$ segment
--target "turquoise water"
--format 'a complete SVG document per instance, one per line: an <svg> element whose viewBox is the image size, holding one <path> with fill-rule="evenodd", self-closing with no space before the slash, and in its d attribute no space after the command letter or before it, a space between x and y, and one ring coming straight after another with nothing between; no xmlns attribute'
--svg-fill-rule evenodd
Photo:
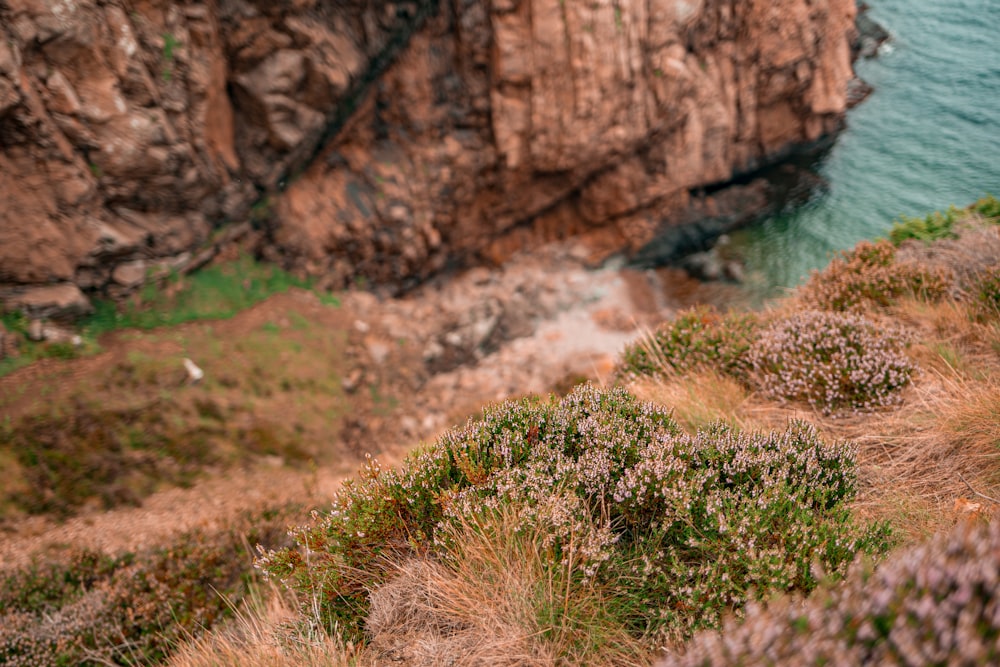
<svg viewBox="0 0 1000 667"><path fill-rule="evenodd" d="M810 270L824 266L833 252L853 246L857 241L884 235L898 215L921 215L953 205L965 206L989 192L1000 197L1000 0L869 0L871 16L893 35L877 59L857 62L858 75L875 87L875 93L848 113L848 125L829 151L811 167L826 183L810 190L802 202L753 227L732 233L733 249L745 258L752 285L770 293L801 283Z"/></svg>

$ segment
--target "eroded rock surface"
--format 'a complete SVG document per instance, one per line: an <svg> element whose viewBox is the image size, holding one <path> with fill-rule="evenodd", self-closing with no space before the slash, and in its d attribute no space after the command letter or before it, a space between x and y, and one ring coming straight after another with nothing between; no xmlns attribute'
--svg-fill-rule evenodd
<svg viewBox="0 0 1000 667"><path fill-rule="evenodd" d="M504 238L529 226L546 239L597 228L613 229L610 242L639 248L658 229L683 219L692 208L692 191L752 170L837 128L846 109L855 13L855 0L622 0L587 3L552 0L445 1L219 0L198 3L139 0L122 5L89 0L8 0L0 9L0 283L26 285L66 283L119 296L138 285L149 266L179 265L225 221L245 219L260 193L288 189L272 199L268 255L337 287L359 278L404 287L469 257L505 258Z"/></svg>
<svg viewBox="0 0 1000 667"><path fill-rule="evenodd" d="M300 179L292 183L279 205L278 245L311 273L330 275L336 285L359 273L381 283L423 278L456 258L483 250L500 235L531 223L551 238L614 223L621 244L639 247L670 217L689 208L693 188L723 182L773 160L793 147L833 131L842 119L852 74L850 54L856 8L853 0L754 0L563 2L557 0L507 0L499 3L448 3L379 81L348 129Z"/></svg>
<svg viewBox="0 0 1000 667"><path fill-rule="evenodd" d="M185 254L206 242L214 225L245 217L259 190L274 189L284 173L311 155L340 103L352 93L400 26L408 26L417 3L222 0L196 3L143 0L123 4L83 0L11 0L0 7L0 284L36 285L71 281L89 291L106 290L119 296L144 280L142 262L166 258L182 262Z"/></svg>

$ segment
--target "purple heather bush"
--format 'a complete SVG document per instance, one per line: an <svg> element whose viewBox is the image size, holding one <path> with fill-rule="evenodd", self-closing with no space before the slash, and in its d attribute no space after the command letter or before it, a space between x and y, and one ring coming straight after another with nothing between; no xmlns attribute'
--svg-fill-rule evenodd
<svg viewBox="0 0 1000 667"><path fill-rule="evenodd" d="M901 402L899 391L909 383L914 367L904 354L907 337L902 330L882 324L878 325L860 315L819 311L806 311L776 322L764 331L751 354L755 379L765 395L776 399L804 401L827 414L843 410L865 411Z"/></svg>
<svg viewBox="0 0 1000 667"><path fill-rule="evenodd" d="M412 454L399 470L384 470L371 460L357 481L344 487L330 512L315 515L313 523L293 531L299 548L264 553L258 563L268 575L283 580L302 595L304 604L318 605L326 622L361 637L370 592L399 571L392 565L417 557L438 559L447 564L453 525L483 525L512 514L528 534L545 534L546 567L607 596L608 608L633 635L656 642L685 637L698 628L715 626L722 615L778 591L809 591L815 586L814 565L833 575L844 570L858 552L877 554L887 546L885 525L859 526L845 507L855 494L855 451L849 444L823 442L808 424L796 422L779 433L744 433L720 423L693 436L682 434L665 409L639 401L622 389L601 390L585 385L560 401L521 400L489 408L481 419L446 434L434 445Z"/></svg>
<svg viewBox="0 0 1000 667"><path fill-rule="evenodd" d="M875 570L860 565L837 587L825 587L806 601L783 599L767 607L749 605L744 623L730 622L722 633L705 632L687 645L685 654L662 661L659 667L689 667L789 665L857 666L862 665L1000 665L1000 519L988 524L964 523L951 532L890 558Z"/></svg>

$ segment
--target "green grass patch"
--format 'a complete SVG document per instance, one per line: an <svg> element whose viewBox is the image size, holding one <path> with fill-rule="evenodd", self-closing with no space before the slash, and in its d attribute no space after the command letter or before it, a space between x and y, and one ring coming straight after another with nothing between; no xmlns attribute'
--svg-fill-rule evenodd
<svg viewBox="0 0 1000 667"><path fill-rule="evenodd" d="M52 358L71 359L98 353L100 349L93 336L88 333L81 335L78 344L68 341L53 342L49 341L31 341L27 336L29 320L22 312L11 312L0 315L0 321L8 332L20 336L17 355L0 359L0 377L1 377L41 359Z"/></svg>
<svg viewBox="0 0 1000 667"><path fill-rule="evenodd" d="M235 260L211 266L188 276L172 276L164 289L150 283L140 293L136 302L119 308L111 301L98 301L95 305L95 313L82 323L83 330L93 336L116 329L127 328L149 329L208 319L226 319L272 296L286 292L291 288L313 289L311 281L297 278L276 266L258 261L248 255L242 255ZM328 305L340 305L336 296L317 292L322 302Z"/></svg>

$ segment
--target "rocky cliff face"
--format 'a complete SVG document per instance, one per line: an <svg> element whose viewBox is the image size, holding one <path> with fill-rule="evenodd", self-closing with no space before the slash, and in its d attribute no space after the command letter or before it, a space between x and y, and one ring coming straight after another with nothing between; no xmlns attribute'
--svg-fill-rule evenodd
<svg viewBox="0 0 1000 667"><path fill-rule="evenodd" d="M20 298L23 285L51 284L124 294L151 273L185 265L218 223L244 218L261 190L274 189L284 173L311 156L339 105L357 92L378 56L411 27L417 13L416 3L218 0L202 2L63 0L8 0L0 3L0 285L0 296L43 314L49 299Z"/></svg>
<svg viewBox="0 0 1000 667"><path fill-rule="evenodd" d="M474 253L499 254L503 236L531 224L554 235L604 226L633 244L691 204L692 189L727 181L835 129L845 111L855 0L449 0L414 2L217 0L206 2L63 0L5 0L0 5L0 273L9 301L20 285L64 283L121 295L155 271L183 265L221 222L244 219L259 193L289 187L276 198L268 252L336 287L360 275L381 283L404 285Z"/></svg>

